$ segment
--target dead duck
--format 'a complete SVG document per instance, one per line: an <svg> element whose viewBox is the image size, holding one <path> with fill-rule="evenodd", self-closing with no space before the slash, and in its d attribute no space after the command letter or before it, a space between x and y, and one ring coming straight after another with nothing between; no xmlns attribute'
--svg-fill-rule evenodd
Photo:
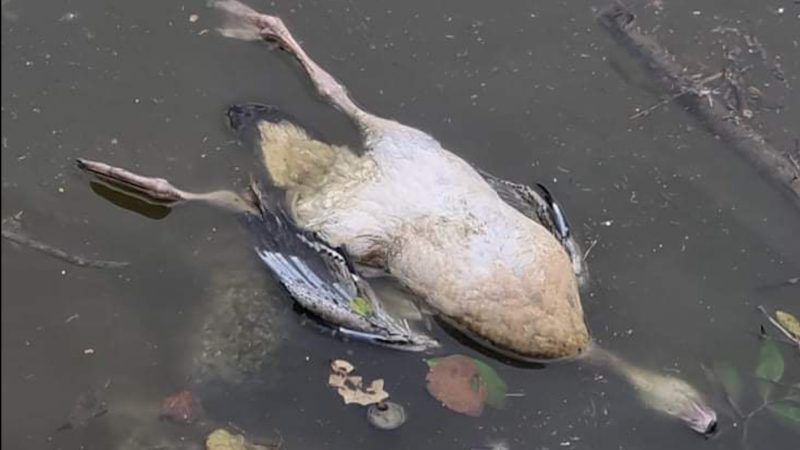
<svg viewBox="0 0 800 450"><path fill-rule="evenodd" d="M296 302L336 327L341 334L400 349L427 350L437 346L437 342L387 313L361 273L361 266L383 271L417 294L428 309L489 347L520 359L550 360L579 358L615 369L637 389L648 406L685 421L694 430L706 434L716 427L716 414L696 389L679 379L638 368L592 343L580 303L580 284L586 281L586 267L561 206L542 185L536 189L490 176L443 148L436 139L417 129L372 114L355 105L345 88L308 56L279 18L259 13L235 0L219 0L215 5L227 19L219 32L235 39L272 41L296 58L321 96L357 123L363 137L363 154L316 139L289 117L266 105L234 105L227 114L234 129L255 134L266 182L255 182L244 196L226 190L199 194L179 190L166 180L145 177L99 162L80 160L79 166L109 184L155 201L170 203L200 201L237 211L256 232L256 252Z"/></svg>

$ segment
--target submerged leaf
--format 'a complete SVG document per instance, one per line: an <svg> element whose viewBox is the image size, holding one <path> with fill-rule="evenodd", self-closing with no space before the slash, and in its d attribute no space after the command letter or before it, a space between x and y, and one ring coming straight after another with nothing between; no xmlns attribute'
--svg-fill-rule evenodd
<svg viewBox="0 0 800 450"><path fill-rule="evenodd" d="M216 429L206 438L206 450L269 450L268 447L251 443L246 440L244 436L236 434L233 434L224 429Z"/></svg>
<svg viewBox="0 0 800 450"><path fill-rule="evenodd" d="M787 421L792 423L795 425L800 425L800 402L789 400L780 401L770 405L768 408L776 415Z"/></svg>
<svg viewBox="0 0 800 450"><path fill-rule="evenodd" d="M775 312L776 320L790 333L797 338L800 338L800 321L793 315L787 312L779 310Z"/></svg>
<svg viewBox="0 0 800 450"><path fill-rule="evenodd" d="M487 394L486 403L495 408L502 409L505 405L506 396L508 389L507 385L493 368L483 361L472 358L475 364L479 374L486 386L487 390Z"/></svg>
<svg viewBox="0 0 800 450"><path fill-rule="evenodd" d="M719 362L714 365L714 373L721 383L726 393L732 401L737 402L741 396L742 388L741 378L736 368L730 362Z"/></svg>
<svg viewBox="0 0 800 450"><path fill-rule="evenodd" d="M784 370L784 362L783 357L775 341L769 340L763 340L759 354L759 361L755 371L756 378L762 379L758 386L762 396L765 400L771 391L773 386L770 382L778 382L782 378Z"/></svg>
<svg viewBox="0 0 800 450"><path fill-rule="evenodd" d="M171 420L180 423L190 424L199 418L202 414L202 408L199 402L190 390L184 390L167 397L162 401L160 413L160 418Z"/></svg>
<svg viewBox="0 0 800 450"><path fill-rule="evenodd" d="M482 413L487 394L487 387L480 374L474 360L463 355L453 355L446 357L427 360L430 369L426 377L428 392L446 407L457 412L472 416L478 416Z"/></svg>
<svg viewBox="0 0 800 450"><path fill-rule="evenodd" d="M350 307L353 311L362 316L370 316L373 312L373 308L369 301L362 297L354 297L350 302Z"/></svg>
<svg viewBox="0 0 800 450"><path fill-rule="evenodd" d="M451 358L458 360L465 359L471 361L477 376L470 379L470 384L474 391L478 391L482 389L486 391L485 403L494 408L501 409L505 406L505 402L508 389L506 384L494 369L488 364L480 359L467 357L463 355L452 355L448 357L427 359L425 361L429 368L432 369L438 366L442 362L453 364Z"/></svg>
<svg viewBox="0 0 800 450"><path fill-rule="evenodd" d="M760 378L775 382L779 381L782 377L784 369L784 363L782 355L776 343L771 340L764 340L759 355L759 362L756 371L756 375Z"/></svg>

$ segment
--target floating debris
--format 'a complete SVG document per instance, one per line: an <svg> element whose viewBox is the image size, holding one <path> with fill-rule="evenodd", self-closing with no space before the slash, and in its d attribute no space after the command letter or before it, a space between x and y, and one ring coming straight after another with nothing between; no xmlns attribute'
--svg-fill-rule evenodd
<svg viewBox="0 0 800 450"><path fill-rule="evenodd" d="M368 422L375 427L384 430L390 430L398 428L406 422L406 414L404 408L400 405L396 403L388 401L384 401L376 404L370 405L367 411Z"/></svg>
<svg viewBox="0 0 800 450"><path fill-rule="evenodd" d="M387 399L389 395L384 389L384 379L379 379L373 380L371 384L365 387L361 376L350 375L355 369L353 365L345 360L338 359L331 362L331 373L329 376L328 384L332 387L337 388L338 393L344 400L346 404L354 403L366 406L379 403Z"/></svg>
<svg viewBox="0 0 800 450"><path fill-rule="evenodd" d="M784 329L794 336L796 338L800 338L800 321L793 315L785 311L777 310L775 313L775 317L778 323L782 325Z"/></svg>
<svg viewBox="0 0 800 450"><path fill-rule="evenodd" d="M59 22L71 22L77 19L78 18L78 14L74 12L67 12L58 19Z"/></svg>
<svg viewBox="0 0 800 450"><path fill-rule="evenodd" d="M73 321L78 319L80 316L80 314L76 313L71 315L65 319L64 323L67 324Z"/></svg>
<svg viewBox="0 0 800 450"><path fill-rule="evenodd" d="M189 424L194 422L203 415L201 404L189 390L184 390L167 397L162 401L159 418L169 420L179 423Z"/></svg>
<svg viewBox="0 0 800 450"><path fill-rule="evenodd" d="M206 440L206 450L271 450L271 448L267 446L255 444L247 441L243 435L233 434L224 429L218 429L209 434Z"/></svg>
<svg viewBox="0 0 800 450"><path fill-rule="evenodd" d="M800 351L800 334L797 333L800 326L797 319L792 315L782 311L778 311L775 319L770 315L764 307L759 305L757 308L769 321L773 326L777 329ZM762 326L762 333L764 332Z"/></svg>
<svg viewBox="0 0 800 450"><path fill-rule="evenodd" d="M483 406L489 393L486 384L481 377L477 367L472 359L462 355L454 355L443 358L438 358L426 361L430 369L426 377L428 392L450 410L471 416L480 416L483 411Z"/></svg>
<svg viewBox="0 0 800 450"><path fill-rule="evenodd" d="M457 412L472 416L481 416L485 402L496 408L503 408L507 392L506 384L490 366L480 360L457 354L441 358L435 358L426 361L430 369L426 377L428 392L446 407Z"/></svg>

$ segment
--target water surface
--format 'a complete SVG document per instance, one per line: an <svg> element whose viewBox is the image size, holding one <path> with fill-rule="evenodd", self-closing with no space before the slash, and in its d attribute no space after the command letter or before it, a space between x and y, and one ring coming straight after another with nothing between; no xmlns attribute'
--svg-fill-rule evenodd
<svg viewBox="0 0 800 450"><path fill-rule="evenodd" d="M216 17L200 2L11 1L5 4L2 34L2 217L22 211L25 231L36 238L84 255L132 262L122 271L84 269L2 243L2 444L17 449L113 448L136 423L126 423L123 414L109 414L80 429L58 432L79 393L109 383L109 405L158 404L161 398L185 386L190 353L209 303L218 301L215 280L237 271L264 290L275 306L281 338L255 385L229 386L211 396L208 414L255 434L282 436L286 449L413 448L464 449L503 439L513 448L636 449L719 449L740 447L738 429L706 441L676 422L644 409L625 384L608 373L575 362L537 370L494 363L515 394L507 409L475 419L447 412L425 393L422 356L339 342L301 320L250 252L248 238L233 217L191 205L156 221L118 207L94 194L72 163L77 156L101 160L171 179L177 186L199 190L243 186L251 169L250 155L236 144L223 123L224 108L236 102L258 101L277 105L333 142L357 142L355 128L342 116L319 100L292 60L263 46L222 39L213 32ZM668 105L639 120L630 115L659 101L657 91L631 58L594 22L593 2L372 1L336 0L252 4L283 17L313 57L340 79L367 109L428 131L455 153L498 176L524 183L544 180L562 201L584 243L597 242L588 258L594 282L582 301L594 337L605 346L648 367L671 371L711 393L701 367L728 360L750 374L758 353L759 304L799 313L800 287L758 289L800 275L800 214L747 164L676 105ZM756 35L785 75L787 86L762 73L756 82L779 109L756 110L759 126L778 148L790 149L797 138L800 102L797 24L800 6L791 2L703 1L641 2L635 8L660 39L698 71L719 71L720 46L711 30L724 22ZM384 376L389 391L406 406L411 420L400 430L387 434L368 428L361 409L345 406L325 384L328 359L346 356L368 377ZM766 414L751 422L750 448L790 449L796 446L798 434ZM798 382L798 356L785 346L787 381ZM441 332L447 353L474 351Z"/></svg>

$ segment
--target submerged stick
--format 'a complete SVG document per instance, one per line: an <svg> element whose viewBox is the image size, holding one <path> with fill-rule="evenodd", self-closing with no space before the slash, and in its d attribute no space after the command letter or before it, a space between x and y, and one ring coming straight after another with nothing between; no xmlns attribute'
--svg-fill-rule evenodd
<svg viewBox="0 0 800 450"><path fill-rule="evenodd" d="M686 104L691 112L713 133L728 142L760 171L777 185L780 189L796 206L800 207L800 169L793 162L791 156L780 151L767 142L763 136L747 124L743 123L742 118L728 110L721 101L713 101L707 88L687 75L683 66L663 47L651 37L646 35L634 26L635 16L622 4L614 4L599 12L598 21L617 42L642 61L648 71L655 76L671 97Z"/></svg>
<svg viewBox="0 0 800 450"><path fill-rule="evenodd" d="M17 244L36 250L53 257L77 266L84 267L107 269L117 269L129 266L128 262L100 260L87 258L80 256L72 255L60 249L34 239L29 237L22 232L16 229L12 224L17 222L16 216L5 219L2 223L2 237Z"/></svg>

